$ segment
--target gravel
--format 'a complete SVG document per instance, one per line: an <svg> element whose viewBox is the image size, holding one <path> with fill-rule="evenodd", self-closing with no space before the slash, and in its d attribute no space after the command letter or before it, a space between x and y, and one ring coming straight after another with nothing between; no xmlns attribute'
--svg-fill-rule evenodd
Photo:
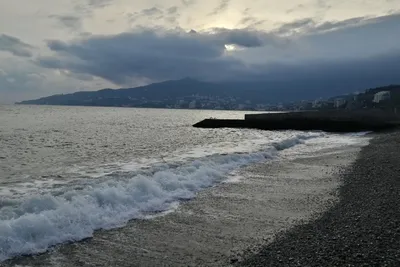
<svg viewBox="0 0 400 267"><path fill-rule="evenodd" d="M235 263L236 266L400 266L400 132L392 132L378 135L361 151L359 157L353 165L342 173L343 184L339 190L339 202L317 219L306 224L297 226L288 231L277 235L274 241L263 246L258 252L244 256L244 260Z"/></svg>

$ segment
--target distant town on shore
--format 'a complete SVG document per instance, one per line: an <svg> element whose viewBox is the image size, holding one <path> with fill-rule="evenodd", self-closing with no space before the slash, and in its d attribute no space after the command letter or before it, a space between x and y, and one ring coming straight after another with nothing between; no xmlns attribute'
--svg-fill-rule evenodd
<svg viewBox="0 0 400 267"><path fill-rule="evenodd" d="M312 98L317 91L307 94L298 93L294 96L296 91L292 89L282 90L277 92L267 91L262 86L246 87L224 85L202 82L190 79L183 79L175 81L169 81L136 88L122 89L105 89L97 91L78 92L70 94L55 95L34 100L23 101L16 104L61 105L94 106L134 107L147 108L190 109L268 111L297 110L321 110L344 109L352 110L377 108L395 111L400 107L400 85L392 85L368 89L364 91L341 95Z"/></svg>
<svg viewBox="0 0 400 267"><path fill-rule="evenodd" d="M389 86L381 87L365 90L367 91L333 97L326 99L318 98L314 100L308 100L287 104L280 104L274 108L278 110L320 110L345 109L350 110L371 109L375 108L397 112L400 107L400 85L391 85Z"/></svg>

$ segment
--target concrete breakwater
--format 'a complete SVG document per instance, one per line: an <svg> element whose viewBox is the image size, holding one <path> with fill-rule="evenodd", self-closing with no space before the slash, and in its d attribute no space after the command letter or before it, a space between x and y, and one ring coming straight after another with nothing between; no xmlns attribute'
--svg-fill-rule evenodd
<svg viewBox="0 0 400 267"><path fill-rule="evenodd" d="M251 114L245 115L245 120L211 119L206 119L193 125L194 127L203 128L249 128L265 130L300 130L304 131L311 130L320 130L330 132L348 132L371 131L381 131L395 128L400 125L400 119L397 115L380 112L371 111L353 112L325 111L323 112L315 112L310 112L269 113L263 114Z"/></svg>

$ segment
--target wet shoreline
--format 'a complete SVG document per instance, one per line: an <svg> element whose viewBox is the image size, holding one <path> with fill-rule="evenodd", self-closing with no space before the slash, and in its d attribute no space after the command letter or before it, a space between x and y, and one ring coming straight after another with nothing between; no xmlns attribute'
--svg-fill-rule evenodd
<svg viewBox="0 0 400 267"><path fill-rule="evenodd" d="M271 161L251 166L238 171L234 176L239 180L224 183L199 193L194 200L181 204L175 212L149 220L134 220L125 227L117 229L96 232L93 238L77 243L57 246L47 253L30 257L23 257L9 261L4 265L11 266L15 264L33 266L226 266L240 260L244 250L250 247L259 247L267 240L272 239L277 232L287 229L322 212L333 205L337 199L336 193L339 182L338 171L347 166L354 160L359 150L359 146L334 149L305 157L288 160Z"/></svg>
<svg viewBox="0 0 400 267"><path fill-rule="evenodd" d="M391 132L383 134L376 135L369 145L363 148L354 164L342 174L343 184L339 190L339 202L317 219L307 224L299 225L286 232L281 234L271 243L265 244L256 254L248 253L243 261L236 265L241 266L400 266L400 181L399 177L400 169L400 132Z"/></svg>

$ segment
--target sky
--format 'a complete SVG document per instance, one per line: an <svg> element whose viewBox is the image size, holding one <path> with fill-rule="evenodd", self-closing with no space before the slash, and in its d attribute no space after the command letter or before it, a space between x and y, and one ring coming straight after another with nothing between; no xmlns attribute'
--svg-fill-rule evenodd
<svg viewBox="0 0 400 267"><path fill-rule="evenodd" d="M290 1L268 0L51 0L0 0L0 103L8 103L62 93L107 88L133 87L166 80L190 77L205 81L266 80L292 79L305 80L312 78L336 77L346 79L361 79L366 76L372 84L400 82L400 0L294 0Z"/></svg>

